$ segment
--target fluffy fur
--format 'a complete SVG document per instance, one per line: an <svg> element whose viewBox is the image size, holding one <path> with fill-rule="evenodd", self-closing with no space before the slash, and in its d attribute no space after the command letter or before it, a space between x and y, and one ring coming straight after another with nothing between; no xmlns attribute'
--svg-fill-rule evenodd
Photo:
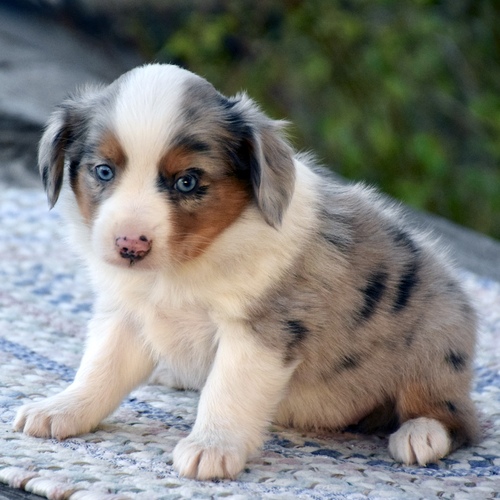
<svg viewBox="0 0 500 500"><path fill-rule="evenodd" d="M173 65L150 65L132 70L107 87L87 88L72 96L54 111L40 143L39 163L50 206L61 196L73 247L87 264L96 293L95 314L89 325L87 347L74 382L63 392L44 401L21 407L13 427L33 436L62 438L92 431L136 385L146 381L161 360L173 386L201 390L197 419L190 435L178 443L173 453L174 465L181 475L200 479L234 477L242 470L249 454L259 448L270 421L294 427L340 429L351 426L361 431L390 430L389 451L397 462L425 464L439 460L456 447L477 438L477 421L469 393L477 320L448 263L429 240L406 226L399 211L381 201L375 192L359 185L339 185L305 156L295 155L281 134L283 123L268 119L245 94L226 99L202 78Z"/></svg>

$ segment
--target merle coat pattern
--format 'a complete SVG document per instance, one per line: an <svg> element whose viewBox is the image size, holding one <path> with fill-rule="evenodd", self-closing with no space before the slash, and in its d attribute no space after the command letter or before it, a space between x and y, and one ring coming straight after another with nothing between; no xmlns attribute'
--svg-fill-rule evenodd
<svg viewBox="0 0 500 500"><path fill-rule="evenodd" d="M197 419L190 435L179 443L173 453L174 467L183 475L200 479L235 477L242 469L249 454L259 449L270 421L299 428L379 430L390 431L389 450L395 460L423 465L441 458L460 445L474 441L478 435L477 417L469 395L477 320L447 258L429 237L410 228L399 210L362 185L344 185L335 181L306 155L296 155L283 137L283 123L268 119L244 93L230 99L220 95L206 80L172 65L149 65L130 71L108 87L87 87L66 100L52 115L40 144L40 170L51 207L60 196L72 246L87 265L96 294L95 312L89 326L86 350L74 382L65 391L44 401L26 404L19 410L14 426L32 436L63 438L93 430L135 386L147 379L156 367L162 366L161 377L174 386L201 390Z"/></svg>

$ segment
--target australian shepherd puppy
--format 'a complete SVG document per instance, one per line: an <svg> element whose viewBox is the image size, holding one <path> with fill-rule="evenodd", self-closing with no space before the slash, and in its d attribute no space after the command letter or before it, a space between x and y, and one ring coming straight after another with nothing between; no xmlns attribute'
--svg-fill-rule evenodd
<svg viewBox="0 0 500 500"><path fill-rule="evenodd" d="M51 207L61 194L72 244L87 265L96 294L95 311L89 326L86 350L73 383L61 393L43 401L22 406L13 426L29 435L62 439L91 431L114 410L132 389L147 380L159 362L165 363L173 386L201 390L197 418L190 435L179 442L173 452L173 465L181 475L198 479L233 478L242 470L250 453L261 447L269 422L301 428L339 430L352 425L365 432L381 428L391 432L388 447L393 460L407 464L434 462L477 437L477 419L469 396L477 319L447 260L427 238L406 226L400 212L363 186L338 184L304 155L296 155L283 137L283 122L271 120L244 93L227 99L204 79L176 66L155 64L133 69L108 86L85 88L61 104L52 114L40 144L39 165Z"/></svg>

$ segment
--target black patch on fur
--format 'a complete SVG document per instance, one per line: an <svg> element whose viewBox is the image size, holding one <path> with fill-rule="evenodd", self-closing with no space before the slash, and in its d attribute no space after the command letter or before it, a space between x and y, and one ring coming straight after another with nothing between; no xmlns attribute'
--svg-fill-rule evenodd
<svg viewBox="0 0 500 500"><path fill-rule="evenodd" d="M216 101L217 105L227 111L232 110L232 108L240 101L237 99L231 99L219 93L217 93L216 97Z"/></svg>
<svg viewBox="0 0 500 500"><path fill-rule="evenodd" d="M66 127L61 127L57 132L54 137L52 141L52 150L51 163L54 164L57 160L62 150L67 143L67 136L70 130ZM69 122L64 122L67 123Z"/></svg>
<svg viewBox="0 0 500 500"><path fill-rule="evenodd" d="M232 137L232 140L226 141L223 145L224 152L235 172L238 177L246 179L250 178L255 185L260 185L261 181L261 175L260 166L255 151L253 130L249 125L245 123L244 119L237 114L233 112L227 116L226 126Z"/></svg>
<svg viewBox="0 0 500 500"><path fill-rule="evenodd" d="M288 348L292 348L303 341L310 333L308 328L304 325L302 321L298 320L288 320L285 325L287 332L290 334L291 338L288 344Z"/></svg>
<svg viewBox="0 0 500 500"><path fill-rule="evenodd" d="M77 182L80 165L79 161L71 161L69 167L69 172L68 170L69 176L70 186L71 186L73 190L75 190Z"/></svg>
<svg viewBox="0 0 500 500"><path fill-rule="evenodd" d="M238 177L251 180L254 186L260 186L261 182L261 167L257 158L255 148L255 132L253 127L248 123L244 113L234 109L235 105L241 101L238 99L229 99L219 94L217 98L218 104L223 109L223 125L229 134L230 139L225 141L223 147L225 154Z"/></svg>
<svg viewBox="0 0 500 500"><path fill-rule="evenodd" d="M198 153L208 152L210 150L210 146L205 142L201 140L194 136L187 135L183 135L175 140L174 146L186 148L190 151Z"/></svg>
<svg viewBox="0 0 500 500"><path fill-rule="evenodd" d="M388 277L387 273L383 271L378 271L368 278L366 287L362 291L364 298L364 304L359 313L359 316L362 321L367 321L374 313L377 306L382 299L385 291Z"/></svg>
<svg viewBox="0 0 500 500"><path fill-rule="evenodd" d="M400 425L400 421L397 414L394 401L388 400L375 408L357 423L346 428L345 430L349 432L368 434L372 434L376 432L387 434L396 431Z"/></svg>
<svg viewBox="0 0 500 500"><path fill-rule="evenodd" d="M189 196L189 199L194 200L200 200L207 194L209 187L205 185L203 186L199 186L194 193L185 196Z"/></svg>
<svg viewBox="0 0 500 500"><path fill-rule="evenodd" d="M229 99L219 93L216 98L216 104L224 111L224 121L228 131L239 137L249 137L252 130L240 112L236 111L232 108L241 101L238 99Z"/></svg>
<svg viewBox="0 0 500 500"><path fill-rule="evenodd" d="M52 163L55 163L64 150L66 154L70 148L74 143L76 141L77 137L73 129L76 125L72 121L70 113L66 110L64 122L65 126L58 131L53 139L52 144ZM82 134L83 136L83 129Z"/></svg>
<svg viewBox="0 0 500 500"><path fill-rule="evenodd" d="M394 228L390 231L394 239L394 242L399 246L407 249L414 255L419 254L419 249L409 234L403 230L399 228Z"/></svg>
<svg viewBox="0 0 500 500"><path fill-rule="evenodd" d="M360 356L355 354L350 355L342 356L341 360L335 366L334 371L338 373L351 370L358 368L360 361Z"/></svg>
<svg viewBox="0 0 500 500"><path fill-rule="evenodd" d="M63 180L63 176L61 171L61 175L57 175L55 178L55 183L53 191L58 194L60 193L62 186Z"/></svg>
<svg viewBox="0 0 500 500"><path fill-rule="evenodd" d="M419 265L415 260L406 268L405 272L402 276L397 288L397 294L396 299L393 306L393 311L396 312L400 311L405 308L413 292L419 281L418 274Z"/></svg>
<svg viewBox="0 0 500 500"><path fill-rule="evenodd" d="M413 260L406 267L397 288L397 295L393 307L393 311L397 312L405 308L415 288L419 281L418 274L419 267L417 257L421 251L409 233L397 227L393 227L389 231L396 245L409 251L413 257Z"/></svg>
<svg viewBox="0 0 500 500"><path fill-rule="evenodd" d="M466 354L462 352L451 351L445 356L445 360L455 371L459 372L464 371L467 365L468 358Z"/></svg>
<svg viewBox="0 0 500 500"><path fill-rule="evenodd" d="M235 147L226 147L226 153L234 172L238 178L249 181L256 186L260 186L261 182L261 166L255 153L255 149L253 136L249 129L240 136L239 144Z"/></svg>
<svg viewBox="0 0 500 500"><path fill-rule="evenodd" d="M43 167L42 174L42 179L43 185L45 190L47 190L48 184L49 171L49 167L50 166L46 165Z"/></svg>
<svg viewBox="0 0 500 500"><path fill-rule="evenodd" d="M245 180L252 181L256 186L260 186L261 178L260 166L255 153L255 144L254 129L247 121L244 114L234 109L235 105L241 101L238 99L229 99L218 93L215 98L215 106L222 110L221 124L228 134L224 141L219 144L225 157L226 157L233 174L237 177Z"/></svg>
<svg viewBox="0 0 500 500"><path fill-rule="evenodd" d="M167 177L162 174L159 174L156 181L156 185L157 189L161 192L169 193L172 189L172 184L168 179Z"/></svg>
<svg viewBox="0 0 500 500"><path fill-rule="evenodd" d="M450 413L457 413L457 411L458 411L456 406L453 402L449 401L445 401L444 403L446 407Z"/></svg>

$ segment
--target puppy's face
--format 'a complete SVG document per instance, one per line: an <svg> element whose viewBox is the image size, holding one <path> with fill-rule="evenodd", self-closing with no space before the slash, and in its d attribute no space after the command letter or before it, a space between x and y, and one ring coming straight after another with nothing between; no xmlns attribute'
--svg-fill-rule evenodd
<svg viewBox="0 0 500 500"><path fill-rule="evenodd" d="M201 255L221 232L236 221L248 206L257 207L266 223L278 227L290 200L294 183L294 168L290 149L279 134L281 124L267 119L245 95L230 100L222 96L205 80L175 66L151 65L131 71L108 87L87 90L63 103L53 114L40 144L39 161L43 180L51 206L57 201L65 169L83 221L90 230L92 256L114 265L151 269L182 264Z"/></svg>

